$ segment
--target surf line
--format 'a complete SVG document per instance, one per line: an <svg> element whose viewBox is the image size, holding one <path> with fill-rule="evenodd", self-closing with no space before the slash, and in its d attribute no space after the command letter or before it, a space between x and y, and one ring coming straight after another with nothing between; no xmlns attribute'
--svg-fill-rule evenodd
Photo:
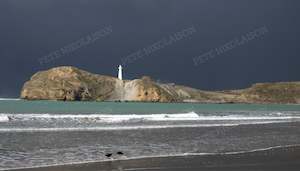
<svg viewBox="0 0 300 171"><path fill-rule="evenodd" d="M0 133L3 132L63 132L84 131L106 131L127 130L136 130L157 129L162 129L183 128L199 128L204 127L202 128L209 127L233 127L241 125L248 125L265 124L280 123L284 123L287 121L271 121L267 122L255 123L251 123L225 124L201 124L181 125L170 125L166 126L162 125L156 126L158 125L140 126L127 126L119 127L121 126L109 127L92 127L86 128L88 127L82 128L76 128L72 127L68 128L17 128L0 128ZM289 121L289 122L293 122L293 121ZM294 122L298 122L296 121L294 121Z"/></svg>

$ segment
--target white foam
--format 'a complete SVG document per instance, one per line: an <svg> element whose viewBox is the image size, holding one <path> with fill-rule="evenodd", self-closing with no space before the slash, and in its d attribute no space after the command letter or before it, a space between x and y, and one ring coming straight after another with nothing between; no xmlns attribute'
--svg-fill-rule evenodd
<svg viewBox="0 0 300 171"><path fill-rule="evenodd" d="M9 121L9 117L6 115L0 114L0 122L8 122Z"/></svg>
<svg viewBox="0 0 300 171"><path fill-rule="evenodd" d="M199 119L200 120L216 121L220 121L224 120L226 121L231 120L235 121L236 120L285 120L296 119L300 119L300 116L252 116L234 115L229 115L227 116L200 116Z"/></svg>
<svg viewBox="0 0 300 171"><path fill-rule="evenodd" d="M20 100L22 99L14 98L0 98L0 100Z"/></svg>
<svg viewBox="0 0 300 171"><path fill-rule="evenodd" d="M190 128L211 127L232 127L242 125L250 125L263 124L280 123L284 123L284 121L260 121L262 122L252 123L244 123L232 124L228 123L218 124L189 124L169 125L154 125L134 126L114 126L94 127L67 127L47 128L36 128L32 127L28 128L29 127L23 128L0 128L0 132L63 132L84 131L104 131L125 130L138 130L153 129L157 129L178 128Z"/></svg>
<svg viewBox="0 0 300 171"><path fill-rule="evenodd" d="M298 147L300 146L300 144L292 144L294 145L290 145L274 146L265 148L261 148L252 150L244 151L229 152L219 153L184 153L184 155L191 156L208 155L228 155L241 154L257 152L267 151L270 150L283 148Z"/></svg>
<svg viewBox="0 0 300 171"><path fill-rule="evenodd" d="M276 114L259 116L235 115L219 116L203 115L199 115L193 111L188 113L172 114L4 114L4 120L8 116L16 120L50 120L54 119L59 120L63 119L70 120L90 120L98 122L116 123L134 121L254 121L259 120L257 121L266 120L266 121L273 120L300 120L300 115L291 115L280 113L280 115Z"/></svg>
<svg viewBox="0 0 300 171"><path fill-rule="evenodd" d="M191 113L175 114L146 114L142 115L134 114L126 114L122 115L118 114L10 114L12 118L23 120L38 119L42 120L53 119L86 119L95 120L99 122L124 122L132 120L138 120L159 121L189 121L198 120L200 116L193 112L189 112Z"/></svg>
<svg viewBox="0 0 300 171"><path fill-rule="evenodd" d="M100 131L127 130L134 130L153 129L157 129L176 128L188 128L207 127L227 126L237 126L240 124L192 124L190 125L159 125L139 126L125 126L105 127L79 127L59 128L12 128L0 128L0 132L60 132L65 131L63 132L82 131Z"/></svg>
<svg viewBox="0 0 300 171"><path fill-rule="evenodd" d="M192 121L199 120L199 115L193 112L189 112L191 113L175 114L149 114L139 115L135 114L129 115L101 115L100 117L102 121L109 122L121 122L133 120L138 120L157 121Z"/></svg>

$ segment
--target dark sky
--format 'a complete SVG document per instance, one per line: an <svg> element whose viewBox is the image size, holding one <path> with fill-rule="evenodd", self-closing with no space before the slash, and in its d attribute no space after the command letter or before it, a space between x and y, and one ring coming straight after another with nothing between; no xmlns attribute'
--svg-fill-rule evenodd
<svg viewBox="0 0 300 171"><path fill-rule="evenodd" d="M70 65L96 73L108 75L117 75L117 65L121 63L121 59L160 40L186 28L193 27L197 30L194 34L154 52L147 56L132 63L125 68L125 79L131 79L146 75L163 81L186 85L201 89L212 90L244 88L253 83L260 82L287 81L300 81L300 58L299 54L300 36L300 1L274 0L260 1L256 0L129 0L0 0L0 75L1 79L0 88L0 97L17 97L24 82L29 79L31 75L40 70L45 70L55 66ZM193 58L222 45L253 30L266 26L268 33L207 61L203 64L195 66L193 62ZM43 65L39 64L38 59L73 42L85 37L108 26L112 27L112 33L55 60Z"/></svg>

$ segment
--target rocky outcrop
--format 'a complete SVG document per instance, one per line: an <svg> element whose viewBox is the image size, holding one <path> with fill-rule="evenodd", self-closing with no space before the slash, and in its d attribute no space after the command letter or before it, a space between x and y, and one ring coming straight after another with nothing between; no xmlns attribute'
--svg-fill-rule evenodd
<svg viewBox="0 0 300 171"><path fill-rule="evenodd" d="M30 80L24 84L21 94L21 98L25 99L36 100L65 100L69 101L82 100L103 100L108 99L114 90L116 85L117 79L112 77L93 74L87 72L73 67L58 67L60 68L55 68L45 71L39 72L32 76Z"/></svg>
<svg viewBox="0 0 300 171"><path fill-rule="evenodd" d="M130 101L137 101L156 102L176 102L176 99L168 92L163 89L160 85L156 83L149 77L142 77L142 78L127 82L126 81L124 89L125 91L125 95L123 100Z"/></svg>
<svg viewBox="0 0 300 171"><path fill-rule="evenodd" d="M94 74L84 71L74 67L59 67L44 71L39 72L32 76L30 80L25 83L21 92L21 98L31 100L53 100L76 101L131 101L154 102L187 102L210 103L285 103L300 104L300 82L278 83L272 83L256 84L249 88L241 90L222 91L216 92L208 91L204 91L184 86L181 86L173 84L163 84L155 82L149 77L142 77L141 79L129 80L120 80L114 77Z"/></svg>
<svg viewBox="0 0 300 171"><path fill-rule="evenodd" d="M39 72L32 76L30 80L25 83L21 92L21 98L31 100L53 100L76 101L134 101L157 102L171 102L175 100L168 93L148 77L144 77L141 79L131 80L133 81L125 80L123 81L113 77L94 74L92 74L74 67L58 67L45 71Z"/></svg>

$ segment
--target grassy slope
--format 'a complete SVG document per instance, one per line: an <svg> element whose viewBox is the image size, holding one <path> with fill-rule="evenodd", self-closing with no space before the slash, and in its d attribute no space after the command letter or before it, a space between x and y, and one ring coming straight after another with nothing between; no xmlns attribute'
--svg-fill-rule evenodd
<svg viewBox="0 0 300 171"><path fill-rule="evenodd" d="M300 103L300 82L280 82L278 83L263 83L255 84L251 87L247 89L241 91L241 94L252 98L256 101L260 102L279 103Z"/></svg>

